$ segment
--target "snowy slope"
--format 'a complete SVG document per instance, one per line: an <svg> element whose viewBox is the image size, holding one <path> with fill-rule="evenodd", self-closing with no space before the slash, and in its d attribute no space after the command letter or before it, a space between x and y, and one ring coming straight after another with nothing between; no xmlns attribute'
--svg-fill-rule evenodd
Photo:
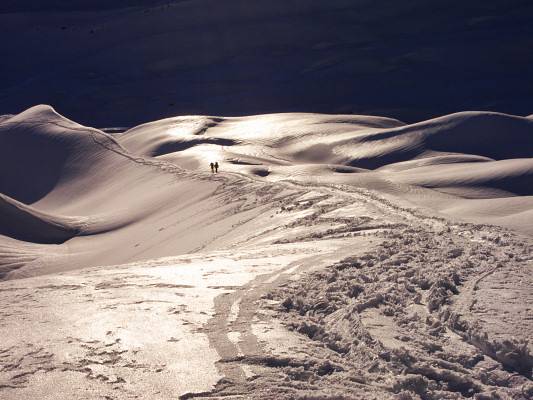
<svg viewBox="0 0 533 400"><path fill-rule="evenodd" d="M189 170L204 170L210 160L218 160L226 171L242 173L272 181L294 179L307 182L338 183L378 190L428 205L450 214L473 220L499 223L531 234L531 220L527 216L532 208L533 166L531 158L533 146L533 125L530 119L502 114L482 112L463 112L406 126L398 120L377 117L309 114L275 114L233 118L194 116L172 118L141 125L115 137L128 150L170 162ZM464 199L493 199L483 206Z"/></svg>
<svg viewBox="0 0 533 400"><path fill-rule="evenodd" d="M121 133L110 134L69 121L48 106L42 105L0 119L0 296L2 304L0 331L0 398L159 398L163 399L215 397L360 399L499 398L528 399L532 394L531 246L532 220L532 119L502 114L471 112L455 114L411 125L383 117L290 113L241 117L183 116L146 123ZM220 163L219 173L210 172L209 162ZM485 222L508 226L511 231Z"/></svg>
<svg viewBox="0 0 533 400"><path fill-rule="evenodd" d="M443 1L345 0L48 0L7 0L0 3L0 159L0 400L37 399L329 399L423 400L430 399L533 399L533 238L533 52L533 3L528 0ZM208 166L215 160L221 166L216 174Z"/></svg>
<svg viewBox="0 0 533 400"><path fill-rule="evenodd" d="M1 233L9 238L37 244L53 243L59 246L68 241L68 254L59 256L55 247L50 249L55 261L46 263L45 270L72 268L73 262L82 266L139 260L194 251L199 239L187 240L196 235L208 244L219 234L232 234L232 218L253 218L263 212L259 206L269 207L270 197L247 198L253 187L289 180L303 183L340 184L374 190L435 209L471 221L495 223L531 234L533 164L530 157L533 146L533 125L530 119L494 113L460 113L411 125L381 117L309 114L273 114L245 117L184 116L156 121L113 135L79 125L61 116L48 106L38 106L4 120L0 125L1 136L0 181L3 218L0 225ZM210 174L208 164L218 160L224 175ZM115 250L118 243L129 243L120 253ZM239 210L236 217L225 217L229 210ZM6 263L17 269L24 264L16 261ZM173 240L186 232L188 236L176 244ZM227 222L212 227L212 218Z"/></svg>

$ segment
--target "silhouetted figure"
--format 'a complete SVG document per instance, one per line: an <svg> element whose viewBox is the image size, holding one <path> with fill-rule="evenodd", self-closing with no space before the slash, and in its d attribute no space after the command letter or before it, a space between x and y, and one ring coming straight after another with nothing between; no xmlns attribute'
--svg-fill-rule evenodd
<svg viewBox="0 0 533 400"><path fill-rule="evenodd" d="M210 166L210 167L213 174L214 170L215 166L213 162L212 163L211 161Z"/></svg>
<svg viewBox="0 0 533 400"><path fill-rule="evenodd" d="M215 162L214 164L215 172L218 172L218 166L219 168L218 162Z"/></svg>

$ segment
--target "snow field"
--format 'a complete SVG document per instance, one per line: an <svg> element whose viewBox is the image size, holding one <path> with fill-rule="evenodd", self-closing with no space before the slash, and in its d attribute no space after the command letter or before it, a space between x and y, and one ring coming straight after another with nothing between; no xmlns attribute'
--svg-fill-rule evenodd
<svg viewBox="0 0 533 400"><path fill-rule="evenodd" d="M115 398L258 398L343 399L528 398L532 396L531 238L520 233L528 225L530 160L526 157L531 133L528 119L489 113L463 113L411 126L389 119L371 117L282 114L233 118L191 116L158 121L121 133L109 134L68 121L46 106L39 106L0 123L2 195L0 229L0 294L2 298L0 398L42 398L111 396ZM483 127L486 142L462 137ZM219 173L211 173L208 164L215 156L221 167ZM485 223L496 219L512 224L513 230ZM379 167L371 170L357 165L358 159Z"/></svg>

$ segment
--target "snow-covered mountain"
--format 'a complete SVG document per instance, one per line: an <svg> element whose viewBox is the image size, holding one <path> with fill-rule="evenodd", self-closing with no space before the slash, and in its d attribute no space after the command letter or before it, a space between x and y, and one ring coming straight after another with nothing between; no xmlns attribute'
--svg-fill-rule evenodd
<svg viewBox="0 0 533 400"><path fill-rule="evenodd" d="M3 2L0 11L0 51L3 56L0 78L0 110L4 113L18 113L36 104L50 104L61 113L87 125L106 126L131 126L176 115L247 115L277 112L311 112L367 114L392 117L411 123L459 111L476 110L528 115L533 108L533 60L530 50L533 40L533 6L529 0L495 0L468 2L456 0L434 2L378 0L276 0L262 1L234 0L142 1L22 1Z"/></svg>
<svg viewBox="0 0 533 400"><path fill-rule="evenodd" d="M415 400L472 398L528 400L533 397L533 291L533 155L532 74L533 8L530 1L416 1L318 0L46 1L1 1L0 159L0 399L338 399Z"/></svg>

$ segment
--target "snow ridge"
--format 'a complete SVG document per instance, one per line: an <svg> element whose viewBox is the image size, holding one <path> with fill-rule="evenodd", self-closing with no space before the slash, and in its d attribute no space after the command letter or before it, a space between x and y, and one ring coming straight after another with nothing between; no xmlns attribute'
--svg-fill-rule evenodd
<svg viewBox="0 0 533 400"><path fill-rule="evenodd" d="M42 392L53 399L58 390L72 397L179 398L219 397L356 399L507 398L526 400L532 396L531 237L523 234L531 224L531 158L527 158L532 134L530 119L491 113L460 113L408 126L390 118L312 114L273 114L242 117L188 116L165 119L111 134L67 120L47 106L37 106L19 115L3 118L0 124L0 275L0 297L2 304L0 391L1 398L38 398ZM221 165L217 174L208 168L213 160ZM360 159L380 168L363 168Z"/></svg>

